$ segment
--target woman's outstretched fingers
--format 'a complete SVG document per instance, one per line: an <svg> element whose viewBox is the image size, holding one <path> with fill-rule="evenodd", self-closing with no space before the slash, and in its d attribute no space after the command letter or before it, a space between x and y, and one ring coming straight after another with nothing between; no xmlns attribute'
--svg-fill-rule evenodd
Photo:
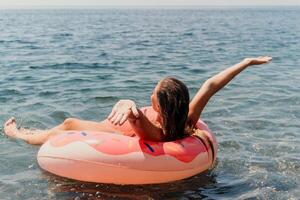
<svg viewBox="0 0 300 200"><path fill-rule="evenodd" d="M273 59L271 58L273 57L269 56L264 57L266 58L267 62L269 62Z"/></svg>
<svg viewBox="0 0 300 200"><path fill-rule="evenodd" d="M119 102L117 102L112 109L112 110L108 117L107 118L108 120L112 119L115 115L117 110L117 107Z"/></svg>
<svg viewBox="0 0 300 200"><path fill-rule="evenodd" d="M119 114L118 112L114 112L116 113L111 117L109 121L114 124L114 123L116 120Z"/></svg>
<svg viewBox="0 0 300 200"><path fill-rule="evenodd" d="M266 56L261 56L263 57L258 57L258 61L261 62L259 64L269 63L272 59L272 57Z"/></svg>
<svg viewBox="0 0 300 200"><path fill-rule="evenodd" d="M258 57L258 59L266 61L268 61L272 60L272 57L268 56L262 56Z"/></svg>
<svg viewBox="0 0 300 200"><path fill-rule="evenodd" d="M111 123L117 125L117 124L122 125L129 117L133 117L137 118L139 115L138 109L136 107L135 103L131 100L119 100L121 101L117 102L111 112L107 118Z"/></svg>
<svg viewBox="0 0 300 200"><path fill-rule="evenodd" d="M133 106L131 109L134 116L137 118L139 117L139 113L136 107L137 106Z"/></svg>
<svg viewBox="0 0 300 200"><path fill-rule="evenodd" d="M247 65L257 65L269 63L272 59L272 57L268 56L258 56L260 57L251 58L247 58L245 59L249 64Z"/></svg>
<svg viewBox="0 0 300 200"><path fill-rule="evenodd" d="M114 123L115 125L119 124L119 123L123 116L123 113L118 113L118 114L115 120L114 119Z"/></svg>
<svg viewBox="0 0 300 200"><path fill-rule="evenodd" d="M116 113L116 111L113 109L107 118L109 121Z"/></svg>
<svg viewBox="0 0 300 200"><path fill-rule="evenodd" d="M128 118L129 114L125 113L127 114L124 114L119 123L119 125L125 124L124 123Z"/></svg>

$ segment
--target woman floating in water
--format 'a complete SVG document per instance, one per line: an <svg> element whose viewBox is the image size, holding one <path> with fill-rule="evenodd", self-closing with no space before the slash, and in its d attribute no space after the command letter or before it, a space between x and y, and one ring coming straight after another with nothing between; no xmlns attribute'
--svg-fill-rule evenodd
<svg viewBox="0 0 300 200"><path fill-rule="evenodd" d="M195 132L194 127L198 120L203 110L210 98L233 79L237 75L249 66L264 64L270 62L273 58L266 56L262 56L255 58L247 58L235 65L226 69L218 74L208 79L202 86L190 103L188 88L182 82L174 78L169 77L165 78L158 82L151 96L152 107L157 113L156 119L147 118L147 113L140 110L132 100L121 100L116 103L107 119L100 122L86 121L73 118L68 118L61 124L49 130L34 130L22 128L18 129L15 118L10 118L4 125L4 132L9 137L21 139L31 144L40 145L47 141L50 137L67 132L79 130L92 131L100 131L124 134L130 136L137 136L146 140L159 141L170 141L182 138Z"/></svg>

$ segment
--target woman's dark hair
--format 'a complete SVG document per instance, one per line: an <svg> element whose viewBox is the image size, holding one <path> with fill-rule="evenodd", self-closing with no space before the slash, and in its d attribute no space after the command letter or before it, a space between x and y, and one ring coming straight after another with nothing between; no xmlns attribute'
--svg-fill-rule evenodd
<svg viewBox="0 0 300 200"><path fill-rule="evenodd" d="M162 117L162 128L165 135L165 141L170 141L182 138L185 136L185 126L188 115L189 109L189 94L188 89L184 83L172 77L168 77L159 82L159 88L157 94L158 104L159 104Z"/></svg>

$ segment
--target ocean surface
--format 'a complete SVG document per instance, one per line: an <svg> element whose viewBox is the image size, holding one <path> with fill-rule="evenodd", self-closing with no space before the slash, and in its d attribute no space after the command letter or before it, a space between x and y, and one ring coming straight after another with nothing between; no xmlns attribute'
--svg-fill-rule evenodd
<svg viewBox="0 0 300 200"><path fill-rule="evenodd" d="M110 9L0 10L0 123L3 124L10 116L15 116L19 126L43 129L51 128L69 117L98 121L106 117L115 103L120 99L134 99L139 106L149 105L151 92L160 79L167 76L174 76L186 83L192 97L206 79L247 57L269 55L273 57L273 62L267 65L249 67L212 98L203 113L202 118L215 134L219 143L218 161L216 167L212 170L185 180L165 184L140 186L124 186L76 182L49 174L40 169L35 158L39 147L5 137L2 129L0 137L0 200L19 199L25 200L58 199L188 199L300 199L300 24L300 7L224 8L202 7L185 9L176 8L168 9Z"/></svg>

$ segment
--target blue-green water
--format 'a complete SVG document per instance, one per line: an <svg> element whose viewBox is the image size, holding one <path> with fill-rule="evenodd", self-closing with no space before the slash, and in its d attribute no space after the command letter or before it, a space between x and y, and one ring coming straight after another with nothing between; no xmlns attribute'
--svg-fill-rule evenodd
<svg viewBox="0 0 300 200"><path fill-rule="evenodd" d="M300 8L279 8L214 8L182 9L129 9L87 10L0 10L0 123L4 123L10 116L16 116L19 124L26 127L49 128L61 122L68 116L97 121L104 118L118 99L125 98L134 99L140 106L149 105L151 92L158 80L168 75L176 76L187 84L192 97L206 79L248 56L269 55L274 56L271 64L249 68L212 99L205 110L202 117L216 135L219 143L218 163L214 170L188 179L168 184L141 186L123 186L81 183L60 178L44 172L37 166L36 155L38 148L0 135L0 199L93 199L97 197L101 199L200 199L300 199L300 123Z"/></svg>

